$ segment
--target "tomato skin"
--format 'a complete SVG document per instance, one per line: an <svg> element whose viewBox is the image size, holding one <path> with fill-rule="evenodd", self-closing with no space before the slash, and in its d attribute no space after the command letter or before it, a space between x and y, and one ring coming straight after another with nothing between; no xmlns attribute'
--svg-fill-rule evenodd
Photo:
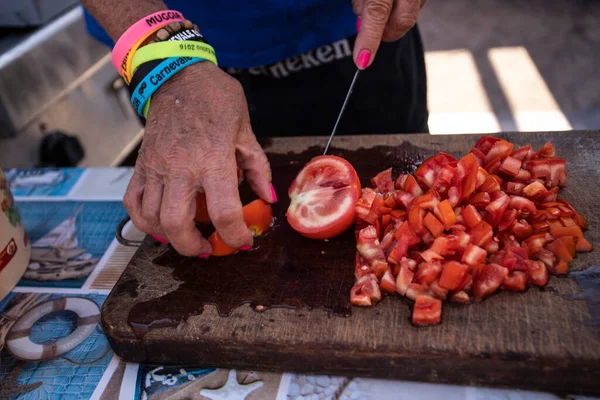
<svg viewBox="0 0 600 400"><path fill-rule="evenodd" d="M454 261L450 261L444 264L441 275L439 281L440 286L450 290L454 290L458 287L468 270L468 266L464 264Z"/></svg>
<svg viewBox="0 0 600 400"><path fill-rule="evenodd" d="M260 198L249 203L243 207L243 213L244 221L249 229L253 231L254 236L260 236L268 230L272 221L272 206ZM226 244L217 231L215 231L209 236L208 240L212 247L212 256L224 256L236 253L238 250Z"/></svg>
<svg viewBox="0 0 600 400"><path fill-rule="evenodd" d="M298 174L292 183L288 191L291 202L286 214L287 219L292 228L302 235L314 239L327 239L337 236L345 231L354 223L356 209L355 205L361 194L361 186L357 173L349 162L340 157L334 156L319 156L312 159ZM327 221L327 218L332 218L331 213L338 213L333 220ZM313 218L303 216L310 213Z"/></svg>
<svg viewBox="0 0 600 400"><path fill-rule="evenodd" d="M473 293L476 298L482 298L492 294L498 289L508 275L509 273L508 269L497 264L487 264L482 271L475 279L473 285Z"/></svg>

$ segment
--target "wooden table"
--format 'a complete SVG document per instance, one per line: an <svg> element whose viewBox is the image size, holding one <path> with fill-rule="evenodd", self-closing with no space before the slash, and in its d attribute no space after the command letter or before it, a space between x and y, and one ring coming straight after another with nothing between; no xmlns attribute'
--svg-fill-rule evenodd
<svg viewBox="0 0 600 400"><path fill-rule="evenodd" d="M484 301L466 306L444 305L442 325L420 329L411 325L409 302L392 295L373 308L353 308L350 318L336 316L318 308L275 308L256 313L248 304L233 309L229 317L220 317L214 304L203 306L204 302L219 304L252 287L266 281L280 279L281 272L292 265L301 272L323 273L324 285L312 283L303 296L296 288L308 286L299 278L292 287L288 278L279 289L275 284L270 298L296 296L300 306L311 305L311 292L327 290L329 305L334 307L346 302L353 279L354 238L352 234L318 245L276 229L277 236L287 239L268 239L261 250L227 259L183 259L148 237L103 305L103 328L115 352L126 360L150 363L169 363L366 376L446 383L514 387L566 393L600 393L600 258L597 251L578 255L573 263L570 277L552 277L544 290L533 288L524 293L501 292ZM497 134L519 145L532 144L537 148L550 139L557 149L557 156L567 159L568 186L559 193L586 217L590 226L585 236L597 248L600 244L600 132L595 132ZM390 135L335 138L332 154L341 153L353 163L364 182L375 172L395 163L406 169L440 150L458 155L466 153L479 137L472 135ZM271 158L275 183L281 202L275 213L281 220L288 203L283 197L291 178L312 155L319 154L317 149L298 155L275 155L324 145L326 138L298 138L275 139L265 147ZM352 150L381 146L368 152L340 152L340 148ZM152 326L132 325L127 321L144 321ZM237 274L233 287L229 277L232 270ZM207 287L213 287L214 294L207 293Z"/></svg>

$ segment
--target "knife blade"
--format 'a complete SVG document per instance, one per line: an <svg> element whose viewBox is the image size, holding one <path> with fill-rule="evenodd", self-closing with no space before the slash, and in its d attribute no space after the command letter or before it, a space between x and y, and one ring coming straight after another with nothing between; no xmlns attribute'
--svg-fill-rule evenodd
<svg viewBox="0 0 600 400"><path fill-rule="evenodd" d="M348 102L353 91L353 89L360 71L360 69L357 69L349 88L341 109L335 124L324 151L323 155L326 155L333 138L334 137L341 119L343 115Z"/></svg>

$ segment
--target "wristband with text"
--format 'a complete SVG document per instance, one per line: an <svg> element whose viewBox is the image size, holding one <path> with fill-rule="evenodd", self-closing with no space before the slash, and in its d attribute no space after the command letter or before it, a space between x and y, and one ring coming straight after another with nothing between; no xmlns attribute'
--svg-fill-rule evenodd
<svg viewBox="0 0 600 400"><path fill-rule="evenodd" d="M132 70L134 70L142 64L153 60L174 57L187 57L202 58L215 64L218 65L214 50L208 43L189 41L166 41L164 42L153 43L139 49L135 54L133 58Z"/></svg>
<svg viewBox="0 0 600 400"><path fill-rule="evenodd" d="M172 57L163 61L157 66L147 75L141 81L134 90L131 96L131 103L139 115L145 118L144 107L152 95L171 77L181 70L193 64L202 61L206 60L202 58L184 57Z"/></svg>
<svg viewBox="0 0 600 400"><path fill-rule="evenodd" d="M172 22L183 21L184 17L180 12L172 10L163 10L149 15L141 19L126 30L117 41L113 49L111 60L114 67L117 71L121 71L127 55L136 43L143 39L148 37L161 28L168 25Z"/></svg>
<svg viewBox="0 0 600 400"><path fill-rule="evenodd" d="M141 80L161 62L167 58L163 58L147 62L142 64L136 68L132 70L132 77L129 83L128 82L130 96ZM167 41L188 40L203 42L205 42L203 37L198 31L194 30L185 30L175 34L167 39Z"/></svg>

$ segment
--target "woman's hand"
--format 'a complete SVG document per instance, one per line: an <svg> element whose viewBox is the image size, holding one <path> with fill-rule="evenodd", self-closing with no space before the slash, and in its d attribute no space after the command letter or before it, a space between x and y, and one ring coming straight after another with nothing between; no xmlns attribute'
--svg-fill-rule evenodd
<svg viewBox="0 0 600 400"><path fill-rule="evenodd" d="M359 69L365 69L373 62L376 53L381 41L390 42L398 40L416 24L418 15L427 0L353 0L353 6L355 14L360 18L360 23L359 32L356 39L353 56L356 64Z"/></svg>
<svg viewBox="0 0 600 400"><path fill-rule="evenodd" d="M199 192L205 192L209 214L212 222L226 244L236 248L252 245L253 239L243 220L242 205L239 197L237 167L241 168L255 193L267 202L275 201L271 188L271 173L268 161L252 131L244 91L239 83L210 62L203 62L188 67L163 85L153 97L148 116L145 134L133 175L124 198L124 203L136 227L146 233L160 235L169 241L179 253L189 256L210 254L212 250L210 244L195 227L196 197Z"/></svg>

